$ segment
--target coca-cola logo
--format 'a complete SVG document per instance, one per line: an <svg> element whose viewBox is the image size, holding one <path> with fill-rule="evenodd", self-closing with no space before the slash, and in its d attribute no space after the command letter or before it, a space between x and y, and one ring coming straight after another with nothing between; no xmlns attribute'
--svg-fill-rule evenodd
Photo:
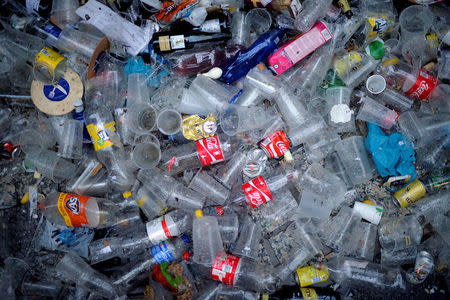
<svg viewBox="0 0 450 300"><path fill-rule="evenodd" d="M218 140L216 138L212 137L213 138L206 138L206 146L208 150L214 150L218 148Z"/></svg>
<svg viewBox="0 0 450 300"><path fill-rule="evenodd" d="M429 87L429 86L427 82L428 81L422 80L420 83L419 87L417 88L415 92L414 92L411 94L417 97L421 97L419 96L422 95L423 92L428 91Z"/></svg>
<svg viewBox="0 0 450 300"><path fill-rule="evenodd" d="M259 191L252 191L254 192L247 193L248 199L251 204L256 207L262 205L264 202L261 197L261 195Z"/></svg>
<svg viewBox="0 0 450 300"><path fill-rule="evenodd" d="M285 141L277 141L275 145L276 145L276 146L280 151L281 153L285 153L288 149L285 143L283 142Z"/></svg>

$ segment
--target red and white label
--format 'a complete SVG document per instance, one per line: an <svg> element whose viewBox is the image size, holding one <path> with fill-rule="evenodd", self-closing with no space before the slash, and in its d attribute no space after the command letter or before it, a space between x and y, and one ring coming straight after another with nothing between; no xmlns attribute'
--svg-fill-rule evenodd
<svg viewBox="0 0 450 300"><path fill-rule="evenodd" d="M201 139L196 142L197 149L200 160L203 166L208 166L220 162L224 160L223 152L220 146L220 142L217 135Z"/></svg>
<svg viewBox="0 0 450 300"><path fill-rule="evenodd" d="M171 237L179 235L180 233L176 224L173 219L170 215L166 215L148 222L146 223L147 234L152 244L156 244L162 241L164 241Z"/></svg>
<svg viewBox="0 0 450 300"><path fill-rule="evenodd" d="M286 134L282 131L278 131L270 135L262 141L261 141L260 145L262 148L270 158L278 158L282 156L285 152L287 152L290 146L290 143L286 136Z"/></svg>
<svg viewBox="0 0 450 300"><path fill-rule="evenodd" d="M417 79L413 86L405 93L409 96L418 98L422 100L426 100L434 89L438 84L438 80L434 77L427 73L423 71L420 71Z"/></svg>
<svg viewBox="0 0 450 300"><path fill-rule="evenodd" d="M252 208L255 208L273 199L269 189L265 181L261 175L242 185L243 190Z"/></svg>
<svg viewBox="0 0 450 300"><path fill-rule="evenodd" d="M211 278L226 284L233 285L236 271L240 261L240 258L232 255L227 254L219 253L216 257L213 264L211 274Z"/></svg>

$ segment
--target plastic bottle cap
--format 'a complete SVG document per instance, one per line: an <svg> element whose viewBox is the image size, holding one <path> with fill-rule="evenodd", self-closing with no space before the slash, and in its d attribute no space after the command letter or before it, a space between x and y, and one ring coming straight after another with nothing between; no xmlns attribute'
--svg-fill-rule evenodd
<svg viewBox="0 0 450 300"><path fill-rule="evenodd" d="M385 67L394 65L398 63L399 61L400 60L396 57L393 57L393 58L386 60L383 62L382 61L382 66Z"/></svg>
<svg viewBox="0 0 450 300"><path fill-rule="evenodd" d="M370 205L375 205L375 202L372 200L365 200L362 202Z"/></svg>
<svg viewBox="0 0 450 300"><path fill-rule="evenodd" d="M127 191L123 193L123 196L125 199L130 197L132 195L131 191Z"/></svg>
<svg viewBox="0 0 450 300"><path fill-rule="evenodd" d="M202 210L199 209L195 211L195 214L197 218L199 218L203 217L203 213Z"/></svg>
<svg viewBox="0 0 450 300"><path fill-rule="evenodd" d="M41 211L42 209L42 203L40 202L38 206Z"/></svg>
<svg viewBox="0 0 450 300"><path fill-rule="evenodd" d="M366 53L373 57L373 58L377 60L382 58L384 56L385 52L384 42L380 39L377 39L372 42L366 47Z"/></svg>
<svg viewBox="0 0 450 300"><path fill-rule="evenodd" d="M190 253L188 252L184 252L182 258L184 259L182 260L188 261L190 258Z"/></svg>

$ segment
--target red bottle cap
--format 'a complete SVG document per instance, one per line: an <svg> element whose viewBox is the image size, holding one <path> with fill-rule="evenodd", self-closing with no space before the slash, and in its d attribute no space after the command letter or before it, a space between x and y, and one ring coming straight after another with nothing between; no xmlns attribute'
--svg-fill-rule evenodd
<svg viewBox="0 0 450 300"><path fill-rule="evenodd" d="M190 258L190 253L189 252L185 252L182 257L184 259L182 260L188 261Z"/></svg>

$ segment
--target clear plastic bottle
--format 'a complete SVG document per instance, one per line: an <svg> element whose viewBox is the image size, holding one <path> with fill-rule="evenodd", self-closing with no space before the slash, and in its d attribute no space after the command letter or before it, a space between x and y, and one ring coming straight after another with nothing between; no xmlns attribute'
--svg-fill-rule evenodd
<svg viewBox="0 0 450 300"><path fill-rule="evenodd" d="M175 210L168 213L163 216L150 221L146 223L147 234L149 240L152 244L156 244L160 242L179 235L190 232L192 225L192 215L186 212L179 210Z"/></svg>
<svg viewBox="0 0 450 300"><path fill-rule="evenodd" d="M244 202L248 204L253 208L260 206L269 201L273 199L272 193L282 189L290 182L297 182L300 176L300 172L296 170L290 170L286 172L286 173L265 178L261 175L242 185L242 192L240 192L238 196L234 198L233 203L240 203Z"/></svg>
<svg viewBox="0 0 450 300"><path fill-rule="evenodd" d="M106 82L110 79L105 76L98 76L88 81L86 89L85 121L87 125L87 129L91 137L98 159L107 169L109 173L109 179L112 184L112 188L127 191L131 186L133 182L134 176L126 167L126 162L124 158L125 154L119 138L116 133L115 121L110 107L107 102L115 99L107 99L108 94L105 92L108 87Z"/></svg>
<svg viewBox="0 0 450 300"><path fill-rule="evenodd" d="M212 266L214 262L215 257L219 254L224 252L224 249L217 218L213 216L203 216L202 210L197 210L195 213L197 218L193 222L192 228L193 246L193 256L192 260L197 263L207 266Z"/></svg>
<svg viewBox="0 0 450 300"><path fill-rule="evenodd" d="M332 2L332 0L307 0L302 2L302 9L300 13L296 17L294 22L296 29L301 32L305 32L309 30L314 24L317 20L325 16L328 10L328 9Z"/></svg>
<svg viewBox="0 0 450 300"><path fill-rule="evenodd" d="M162 166L161 168L171 173L177 174L186 170L189 170L215 164L229 159L239 146L239 140L229 136L221 134L199 140L194 143L186 144L167 151L163 152L161 158Z"/></svg>
<svg viewBox="0 0 450 300"><path fill-rule="evenodd" d="M148 271L152 270L155 265L160 264L164 262L171 263L178 260L187 258L186 251L190 242L185 238L178 238L173 240L162 242L152 247L147 255L141 256L138 259L131 262L122 267L118 274L113 275L113 284L121 291L125 291L129 290L140 282L149 275Z"/></svg>
<svg viewBox="0 0 450 300"><path fill-rule="evenodd" d="M74 194L51 192L40 204L40 208L47 219L54 224L71 227L83 227L102 228L111 226L115 224L120 220L118 208L114 203L106 199L100 198L83 196Z"/></svg>

